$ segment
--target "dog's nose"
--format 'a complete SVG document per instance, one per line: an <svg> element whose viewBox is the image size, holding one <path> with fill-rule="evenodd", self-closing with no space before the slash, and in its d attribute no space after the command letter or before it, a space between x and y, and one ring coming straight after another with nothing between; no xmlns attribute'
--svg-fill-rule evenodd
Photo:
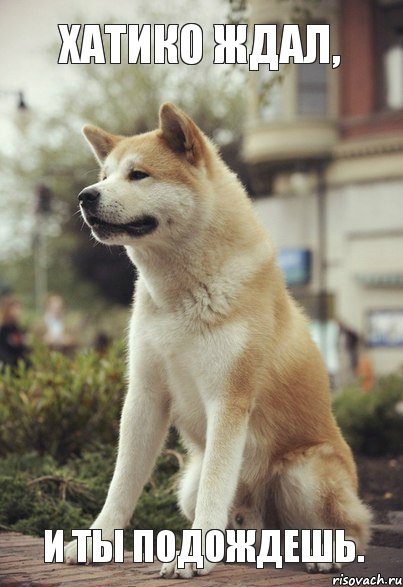
<svg viewBox="0 0 403 587"><path fill-rule="evenodd" d="M86 188L81 191L78 196L78 199L80 203L83 207L87 207L92 206L97 202L100 196L100 192L95 188Z"/></svg>

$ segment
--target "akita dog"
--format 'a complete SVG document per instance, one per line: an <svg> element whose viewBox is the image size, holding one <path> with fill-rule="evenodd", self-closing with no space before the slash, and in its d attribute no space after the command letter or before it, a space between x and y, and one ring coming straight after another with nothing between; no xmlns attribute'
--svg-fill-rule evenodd
<svg viewBox="0 0 403 587"><path fill-rule="evenodd" d="M110 245L124 245L139 273L129 336L129 387L122 414L117 462L105 504L91 528L102 529L104 539L112 540L114 531L127 525L164 442L170 424L177 426L189 455L179 488L179 505L196 530L222 529L236 525L232 517L238 506L261 528L270 528L274 518L282 528L305 529L345 529L346 537L355 541L359 553L364 551L369 535L370 513L357 496L357 475L352 455L332 415L328 378L320 353L311 339L305 317L287 291L270 239L256 219L252 205L237 177L225 165L213 144L187 115L169 102L161 107L159 129L133 137L116 136L90 125L82 129L101 166L100 180L79 193L82 214L97 241ZM195 574L207 574L214 565L206 561L203 570L196 570L191 562L179 570L175 561L162 567L162 576L191 577ZM338 568L337 563L308 564L308 570L326 572ZM65 562L76 563L76 542L67 545Z"/></svg>

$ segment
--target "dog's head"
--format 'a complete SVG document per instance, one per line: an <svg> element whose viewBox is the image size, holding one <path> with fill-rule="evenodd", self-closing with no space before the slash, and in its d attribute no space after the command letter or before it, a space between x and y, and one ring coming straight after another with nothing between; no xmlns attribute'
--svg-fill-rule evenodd
<svg viewBox="0 0 403 587"><path fill-rule="evenodd" d="M172 104L166 103L160 108L160 127L156 130L131 137L116 136L92 125L85 126L83 132L100 165L100 178L98 182L84 189L79 195L80 208L85 221L90 227L95 238L104 243L121 245L142 246L152 243L175 243L196 231L198 227L206 221L208 192L209 163L214 148L193 121L184 113Z"/></svg>

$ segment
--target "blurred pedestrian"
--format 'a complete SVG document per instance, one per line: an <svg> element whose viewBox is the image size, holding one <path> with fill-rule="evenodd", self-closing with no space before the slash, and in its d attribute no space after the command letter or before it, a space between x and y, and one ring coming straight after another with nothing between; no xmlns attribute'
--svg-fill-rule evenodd
<svg viewBox="0 0 403 587"><path fill-rule="evenodd" d="M7 365L16 366L20 360L26 361L28 357L29 351L26 340L26 334L21 324L22 305L20 301L12 295L5 296L1 303L0 336L0 367Z"/></svg>
<svg viewBox="0 0 403 587"><path fill-rule="evenodd" d="M94 342L94 348L102 357L106 354L109 347L111 343L111 339L109 335L103 331L99 331L96 335Z"/></svg>
<svg viewBox="0 0 403 587"><path fill-rule="evenodd" d="M358 361L356 373L360 383L361 387L366 391L370 391L374 387L375 383L375 375L373 363L369 353L366 347L363 343L360 348L359 356Z"/></svg>
<svg viewBox="0 0 403 587"><path fill-rule="evenodd" d="M355 380L358 363L359 349L359 335L351 328L338 319L339 334L338 339L339 370L337 378L337 387L343 387Z"/></svg>
<svg viewBox="0 0 403 587"><path fill-rule="evenodd" d="M71 337L66 331L64 311L64 301L62 296L53 293L48 296L45 306L43 321L44 329L43 340L52 350L64 351L69 349L74 345Z"/></svg>
<svg viewBox="0 0 403 587"><path fill-rule="evenodd" d="M43 318L45 327L44 340L49 346L56 346L61 345L65 332L65 328L63 319L64 307L63 297L55 294L50 294L47 299L45 305L44 317Z"/></svg>
<svg viewBox="0 0 403 587"><path fill-rule="evenodd" d="M350 368L353 373L356 371L358 363L359 345L360 340L358 335L352 328L348 327L343 323L339 322L340 331L339 335L343 342L344 346L349 358Z"/></svg>

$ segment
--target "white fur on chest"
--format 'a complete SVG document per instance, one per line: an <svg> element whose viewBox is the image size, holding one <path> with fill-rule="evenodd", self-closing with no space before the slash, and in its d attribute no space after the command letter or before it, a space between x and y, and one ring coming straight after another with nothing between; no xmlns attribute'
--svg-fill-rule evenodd
<svg viewBox="0 0 403 587"><path fill-rule="evenodd" d="M213 404L228 388L230 374L238 357L242 354L248 339L247 327L241 321L235 321L211 328L205 328L198 331L189 328L188 322L181 311L149 313L146 308L141 308L141 299L136 311L134 334L138 344L143 340L151 356L147 357L152 365L158 362L165 375L171 399L171 414L173 423L178 427L185 437L200 445L204 445L206 429L206 413Z"/></svg>
<svg viewBox="0 0 403 587"><path fill-rule="evenodd" d="M229 389L231 373L246 347L249 337L247 317L243 320L231 317L233 306L247 282L270 258L271 250L270 242L263 240L241 253L234 254L221 263L219 254L209 259L209 265L202 262L196 249L184 259L165 259L165 264L157 255L141 256L134 250L128 250L129 256L137 263L140 275L136 288L136 301L132 327L133 336L147 351L146 361L162 372L169 392L172 420L185 437L203 447L205 442L207 414L215 409L215 402Z"/></svg>

